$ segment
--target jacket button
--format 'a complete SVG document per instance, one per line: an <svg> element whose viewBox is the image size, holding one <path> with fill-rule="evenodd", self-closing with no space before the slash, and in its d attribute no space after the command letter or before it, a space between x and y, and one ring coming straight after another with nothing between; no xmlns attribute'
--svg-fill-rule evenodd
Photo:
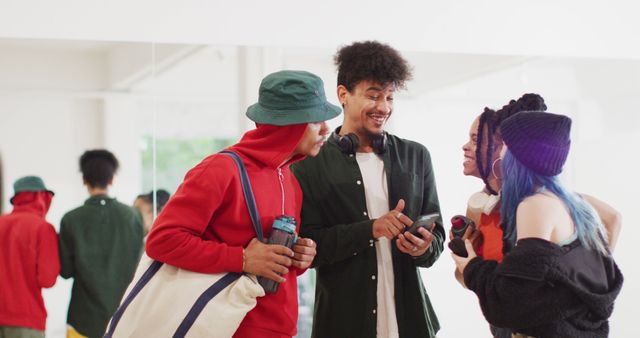
<svg viewBox="0 0 640 338"><path fill-rule="evenodd" d="M357 252L354 252L353 255L356 256L357 254Z"/></svg>
<svg viewBox="0 0 640 338"><path fill-rule="evenodd" d="M106 206L106 201L104 200L100 200L100 204L104 206L105 204Z"/></svg>
<svg viewBox="0 0 640 338"><path fill-rule="evenodd" d="M376 278L375 274L374 276L373 274L371 277L372 280L375 280Z"/></svg>
<svg viewBox="0 0 640 338"><path fill-rule="evenodd" d="M372 313L375 314L376 314L376 309L373 309Z"/></svg>
<svg viewBox="0 0 640 338"><path fill-rule="evenodd" d="M363 183L359 180L358 179L356 183L359 185L360 185Z"/></svg>
<svg viewBox="0 0 640 338"><path fill-rule="evenodd" d="M365 210L363 213L364 216L367 216L367 212Z"/></svg>

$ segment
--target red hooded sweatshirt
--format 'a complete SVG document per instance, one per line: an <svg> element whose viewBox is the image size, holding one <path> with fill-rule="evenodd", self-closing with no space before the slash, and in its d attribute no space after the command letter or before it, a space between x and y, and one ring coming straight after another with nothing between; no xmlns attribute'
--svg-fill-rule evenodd
<svg viewBox="0 0 640 338"><path fill-rule="evenodd" d="M0 217L0 326L13 326L30 328L44 331L47 315L40 289L52 287L55 283L60 269L57 234L53 226L45 221L45 217L51 202L51 194L47 192L19 192L13 199L14 208L12 213Z"/></svg>
<svg viewBox="0 0 640 338"><path fill-rule="evenodd" d="M232 158L223 154L215 154L206 158L187 173L183 182L163 209L153 226L146 243L146 253L152 258L182 268L203 273L242 272L242 251L256 235L245 202L238 170ZM265 238L269 237L274 219L283 214L295 217L299 226L302 201L302 193L297 181L289 169L289 165L304 156L297 156L280 166L292 153L304 134L307 124L287 126L259 125L255 129L245 133L240 142L228 148L238 154L245 164L255 198ZM234 337L239 338L253 338L290 337L296 334L298 312L296 276L303 271L291 269L276 293L258 298L256 307L246 315Z"/></svg>

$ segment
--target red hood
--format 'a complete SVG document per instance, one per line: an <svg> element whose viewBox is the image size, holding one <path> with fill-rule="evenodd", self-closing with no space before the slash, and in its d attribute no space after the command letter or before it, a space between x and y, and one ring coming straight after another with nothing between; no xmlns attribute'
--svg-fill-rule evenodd
<svg viewBox="0 0 640 338"><path fill-rule="evenodd" d="M20 192L15 195L12 200L12 203L14 206L13 212L27 212L32 213L44 218L50 207L52 199L52 193L45 191L31 192L33 191L26 191L24 192Z"/></svg>
<svg viewBox="0 0 640 338"><path fill-rule="evenodd" d="M307 123L284 126L279 126L263 124L256 124L257 128L246 132L238 143L228 148L229 149L263 164L269 167L276 168L292 154L304 135L307 125ZM287 164L303 159L306 156L300 155L296 155L287 162Z"/></svg>

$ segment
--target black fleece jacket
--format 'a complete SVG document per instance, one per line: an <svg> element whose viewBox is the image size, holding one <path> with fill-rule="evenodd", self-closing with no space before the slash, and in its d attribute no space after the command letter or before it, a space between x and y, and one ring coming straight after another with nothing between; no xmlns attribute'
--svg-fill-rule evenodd
<svg viewBox="0 0 640 338"><path fill-rule="evenodd" d="M534 238L521 239L511 252L507 254L501 264L494 261L485 261L478 257L471 260L463 272L466 286L477 295L484 315L492 325L509 328L516 332L539 338L554 337L607 337L609 330L608 320L613 310L614 301L620 291L623 281L623 276L611 256L601 254L583 247L578 240L562 247L542 239Z"/></svg>

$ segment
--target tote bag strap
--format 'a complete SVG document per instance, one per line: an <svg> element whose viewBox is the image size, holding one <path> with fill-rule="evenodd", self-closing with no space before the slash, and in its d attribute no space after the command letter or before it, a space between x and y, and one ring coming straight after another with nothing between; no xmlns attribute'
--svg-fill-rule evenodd
<svg viewBox="0 0 640 338"><path fill-rule="evenodd" d="M211 299L231 283L239 278L243 274L237 273L229 273L214 284L199 297L194 305L178 328L173 337L184 337L202 310ZM220 151L220 153L231 156L237 165L246 204L258 239L263 241L263 237L262 228L255 200L246 169L240 157L235 153L228 150ZM104 338L111 338L118 323L118 322L129 305L144 287L162 267L163 263L159 261L154 261L134 286L123 302L115 312L110 323Z"/></svg>
<svg viewBox="0 0 640 338"><path fill-rule="evenodd" d="M243 192L248 210L257 236L258 240L263 241L263 235L262 228L254 196L248 175L245 167L240 157L236 153L229 150L224 150L219 153L228 155L232 157L236 164L238 168L240 176Z"/></svg>
<svg viewBox="0 0 640 338"><path fill-rule="evenodd" d="M198 298L177 329L172 338L183 338L188 332L195 321L208 303L213 298L222 290L242 276L238 273L228 273L211 286ZM228 150L225 150L220 153L231 156L234 160L238 168L246 204L256 233L259 240L263 241L262 229L254 197L246 169L238 154Z"/></svg>

